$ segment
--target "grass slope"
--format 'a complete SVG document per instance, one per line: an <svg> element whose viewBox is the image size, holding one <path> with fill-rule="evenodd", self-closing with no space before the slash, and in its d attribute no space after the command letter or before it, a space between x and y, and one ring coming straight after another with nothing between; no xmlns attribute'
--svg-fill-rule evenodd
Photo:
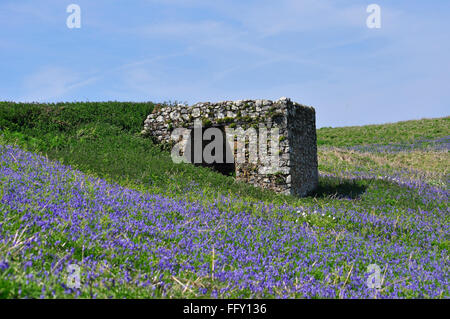
<svg viewBox="0 0 450 319"><path fill-rule="evenodd" d="M318 145L341 146L348 146L370 144L408 143L423 139L436 139L450 135L450 117L427 119L405 121L394 123L371 125L332 128L328 127L324 127L317 130L317 135Z"/></svg>
<svg viewBox="0 0 450 319"><path fill-rule="evenodd" d="M367 263L378 263L386 273L386 285L378 297L449 297L448 279L442 266L448 262L449 237L448 194L448 141L441 138L448 136L448 118L405 122L355 128L318 129L320 182L317 192L306 198L279 195L244 184L204 168L172 163L169 153L139 135L145 116L155 105L151 103L67 103L47 105L0 102L0 145L14 144L82 171L74 172L13 148L2 148L0 226L2 256L9 256L0 263L0 295L4 297L59 297L79 295L83 297L166 297L170 296L251 297L271 296L288 297L372 297L373 293L365 285ZM89 290L75 291L64 289L62 276L69 261L76 262L93 271L100 261L108 265L109 272L85 281ZM65 205L79 196L94 207L92 211L74 210L80 224L66 224L71 220L64 210ZM130 273L137 281L144 272L160 277L160 281L150 280L151 291L129 283ZM124 256L135 256L134 244L145 250L154 243L148 237L149 231L161 241L138 260ZM43 249L40 255L22 245L35 236L42 236ZM365 144L381 142L402 144L394 150L358 147ZM117 190L116 184L138 191L124 207L123 196L132 190ZM114 236L128 225L126 236L120 239L120 255L113 246L119 240ZM416 147L417 139L439 140L430 147ZM170 252L174 269L163 262L163 251ZM194 248L186 244L183 238L207 244ZM29 263L32 258L41 259L43 255L50 261L38 265ZM57 264L58 274L47 274L65 254L71 256ZM156 208L141 200L144 196L163 196L147 200L156 203ZM162 229L169 227L170 231L153 232L156 224ZM128 214L125 220L116 220L123 210ZM198 256L193 262L182 258L193 254ZM162 219L151 224L145 222L160 215ZM73 235L77 230L83 229L83 239ZM110 286L113 279L124 283L117 287ZM62 227L57 231L47 232L48 227ZM53 224L58 218L67 222L60 225ZM214 225L205 233L205 224ZM30 212L22 211L25 202ZM143 220L141 210L149 215ZM266 273L266 280L256 279ZM149 256L155 259L148 265Z"/></svg>
<svg viewBox="0 0 450 319"><path fill-rule="evenodd" d="M145 117L156 106L151 103L122 103L118 102L98 103L65 103L46 105L0 102L0 128L3 132L3 141L16 144L28 150L42 153L84 171L89 172L103 178L119 181L125 186L143 187L154 192L184 196L184 189L202 184L202 197L233 194L254 199L273 199L290 200L288 198L241 183L236 183L233 178L224 176L205 168L182 164L178 165L173 163L169 151L163 151L160 146L152 144L150 140L139 137Z"/></svg>

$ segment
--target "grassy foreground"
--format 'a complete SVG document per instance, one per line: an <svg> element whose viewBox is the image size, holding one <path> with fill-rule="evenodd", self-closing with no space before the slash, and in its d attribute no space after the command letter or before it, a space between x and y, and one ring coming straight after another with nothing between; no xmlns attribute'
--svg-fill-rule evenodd
<svg viewBox="0 0 450 319"><path fill-rule="evenodd" d="M21 297L138 297L244 297L411 298L449 298L448 256L449 244L448 186L448 148L449 118L415 121L378 126L318 130L320 186L315 194L303 199L275 194L243 184L204 168L172 164L169 153L138 135L144 118L154 105L150 103L82 103L47 105L1 102L0 107L0 296L4 298ZM367 268L371 263L380 266L382 282L379 290L367 288ZM73 263L81 268L81 290L67 287L68 268Z"/></svg>

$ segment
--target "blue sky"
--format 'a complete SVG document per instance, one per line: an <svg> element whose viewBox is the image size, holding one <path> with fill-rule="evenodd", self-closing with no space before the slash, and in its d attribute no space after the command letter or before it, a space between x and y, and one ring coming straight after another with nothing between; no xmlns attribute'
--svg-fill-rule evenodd
<svg viewBox="0 0 450 319"><path fill-rule="evenodd" d="M175 100L192 104L197 102L263 98L275 100L283 96L316 108L317 127L371 124L450 115L450 0L424 0L369 1L351 0L248 0L141 0L135 1L115 0L63 0L17 1L0 0L0 100L52 102L63 101L160 101ZM71 2L81 7L81 29L70 29L66 27L67 7ZM381 29L368 29L366 7L373 2L381 6Z"/></svg>

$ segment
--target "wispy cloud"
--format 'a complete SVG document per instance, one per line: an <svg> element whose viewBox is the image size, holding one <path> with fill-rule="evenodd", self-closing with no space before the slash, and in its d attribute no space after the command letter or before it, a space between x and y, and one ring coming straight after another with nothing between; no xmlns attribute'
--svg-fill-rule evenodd
<svg viewBox="0 0 450 319"><path fill-rule="evenodd" d="M210 20L202 20L204 21L184 22L172 22L155 24L135 29L135 31L145 36L174 37L185 37L202 39L205 37L219 37L222 35L228 35L230 31L224 24L218 21Z"/></svg>
<svg viewBox="0 0 450 319"><path fill-rule="evenodd" d="M141 0L134 3L79 0L82 11L82 29L70 32L65 25L67 3L54 0L12 2L5 0L0 5L0 72L8 74L0 82L2 98L45 101L80 99L101 100L107 99L154 100L176 99L191 102L243 98L278 98L283 95L316 107L318 125L343 125L394 120L446 111L450 98L445 87L450 81L450 64L446 53L450 50L447 32L449 25L444 9L450 8L448 1L437 0L431 4L417 0L405 1L378 0L382 8L382 29L372 31L366 27L366 7L370 2L355 0L247 0Z"/></svg>
<svg viewBox="0 0 450 319"><path fill-rule="evenodd" d="M41 1L38 3L34 1L8 1L6 0L0 4L0 26L9 27L23 27L28 25L25 22L36 24L54 24L60 22L65 12L65 6L61 6L60 10L61 14L61 18L54 12L58 12L58 8L56 8L46 1Z"/></svg>
<svg viewBox="0 0 450 319"><path fill-rule="evenodd" d="M66 68L51 66L41 68L41 69L29 75L24 78L23 87L25 95L17 100L32 102L32 101L41 102L51 101L63 98L66 95L74 90L84 87L95 82L99 78L95 77L82 79L81 76L72 70Z"/></svg>

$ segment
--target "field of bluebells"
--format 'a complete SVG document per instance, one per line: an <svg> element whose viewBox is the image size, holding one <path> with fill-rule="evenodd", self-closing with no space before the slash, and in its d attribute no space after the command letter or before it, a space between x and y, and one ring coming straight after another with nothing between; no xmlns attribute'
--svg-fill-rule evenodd
<svg viewBox="0 0 450 319"><path fill-rule="evenodd" d="M30 297L34 298L71 297L102 298L115 297L201 297L352 298L449 298L449 227L448 190L387 176L373 187L382 187L387 183L397 183L400 190L396 196L406 198L411 207L394 206L340 205L321 207L296 207L285 205L268 205L262 202L246 203L233 198L223 196L208 204L171 198L130 189L88 176L70 167L9 145L0 145L0 289L1 297ZM381 289L368 288L366 282L369 275L366 268L370 264L378 264L383 272ZM68 266L75 263L81 267L81 288L73 290L67 286ZM369 179L374 177L356 174L350 178ZM340 202L353 201L341 197Z"/></svg>
<svg viewBox="0 0 450 319"><path fill-rule="evenodd" d="M92 102L49 105L0 102L0 298L358 298L449 298L449 257L450 241L448 196L449 192L449 118L402 122L383 125L318 130L320 180L318 191L303 199L277 194L240 183L205 168L171 163L169 152L138 136L143 119L153 107L153 103ZM380 269L380 288L369 288L367 282L378 283L368 266L374 264ZM75 265L80 271L80 289L70 287Z"/></svg>

